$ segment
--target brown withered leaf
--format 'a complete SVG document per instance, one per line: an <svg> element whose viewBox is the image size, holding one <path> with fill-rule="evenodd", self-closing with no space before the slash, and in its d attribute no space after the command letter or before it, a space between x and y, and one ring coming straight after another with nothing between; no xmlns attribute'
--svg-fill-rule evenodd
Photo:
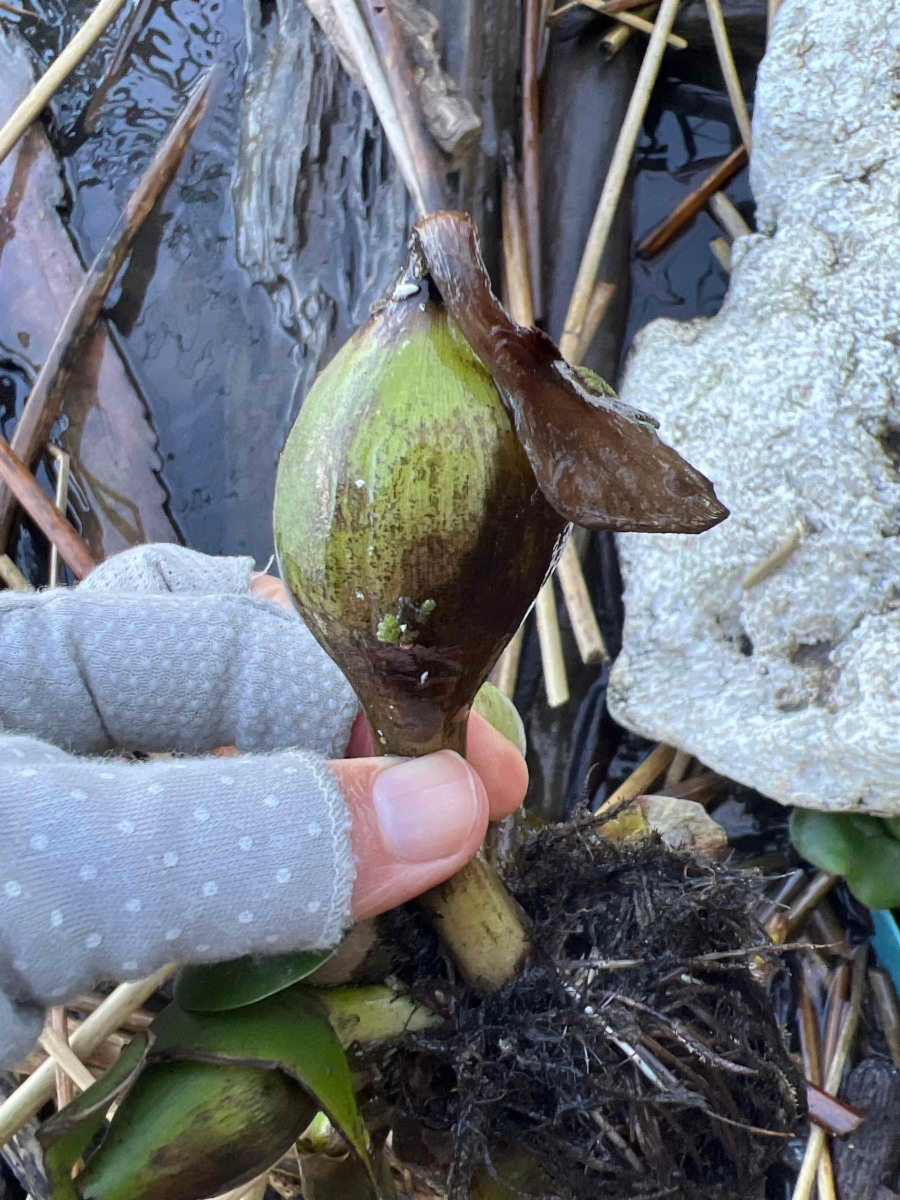
<svg viewBox="0 0 900 1200"><path fill-rule="evenodd" d="M513 416L516 429L546 500L565 518L589 529L641 532L700 533L725 520L729 511L717 500L712 483L657 436L655 419L621 402L612 391L601 390L562 359L556 345L543 332L515 325L494 295L480 253L476 229L467 214L441 211L416 223L412 242L420 273L431 278L449 312L476 353L490 370Z"/></svg>

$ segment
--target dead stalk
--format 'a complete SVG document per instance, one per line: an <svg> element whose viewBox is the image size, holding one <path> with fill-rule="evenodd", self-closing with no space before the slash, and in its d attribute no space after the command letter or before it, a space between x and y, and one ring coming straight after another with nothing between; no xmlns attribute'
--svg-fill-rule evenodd
<svg viewBox="0 0 900 1200"><path fill-rule="evenodd" d="M84 278L33 386L12 438L12 449L30 469L49 439L52 428L60 413L80 351L93 331L110 290L144 221L177 172L192 136L207 109L216 72L211 70L199 83L179 116L170 129L130 197L124 209ZM0 487L0 546L7 544L15 509L15 501L8 487Z"/></svg>
<svg viewBox="0 0 900 1200"><path fill-rule="evenodd" d="M643 16L623 8L613 8L602 0L577 0L577 3L589 8L635 30L648 34L652 34L654 27L654 23ZM681 36L669 33L666 40L668 46L675 49L681 50L688 48L688 41ZM565 10L557 10L557 14Z"/></svg>
<svg viewBox="0 0 900 1200"><path fill-rule="evenodd" d="M562 356L570 361L579 345L597 275L618 205L627 177L637 140L653 87L658 75L666 44L678 8L678 0L663 0L642 64L613 155L579 269L560 344Z"/></svg>
<svg viewBox="0 0 900 1200"><path fill-rule="evenodd" d="M524 0L524 38L522 58L522 188L521 205L524 222L533 314L532 323L540 319L543 309L541 257L540 191L539 186L540 158L539 62L543 30L543 0Z"/></svg>
<svg viewBox="0 0 900 1200"><path fill-rule="evenodd" d="M37 118L68 76L89 52L123 7L125 0L100 0L91 15L17 107L0 130L0 164L4 161L24 133Z"/></svg>
<svg viewBox="0 0 900 1200"><path fill-rule="evenodd" d="M888 1044L894 1066L900 1069L900 1007L892 980L887 972L873 968L869 974L871 988L877 1004L882 1031Z"/></svg>
<svg viewBox="0 0 900 1200"><path fill-rule="evenodd" d="M597 331L616 292L616 284L604 281L598 281L593 292L587 311L581 336L576 353L575 362L582 363L589 350Z"/></svg>
<svg viewBox="0 0 900 1200"><path fill-rule="evenodd" d="M504 651L497 665L495 672L495 682L500 691L510 699L514 697L524 636L524 622L516 632Z"/></svg>
<svg viewBox="0 0 900 1200"><path fill-rule="evenodd" d="M12 590L23 592L31 592L35 590L28 580L7 554L0 554L0 578L6 586Z"/></svg>
<svg viewBox="0 0 900 1200"><path fill-rule="evenodd" d="M9 0L0 0L0 10L21 18L33 20L40 20L38 14L23 9L14 4L10 3Z"/></svg>
<svg viewBox="0 0 900 1200"><path fill-rule="evenodd" d="M406 138L404 127L399 114L380 59L365 24L354 0L332 0L334 14L352 51L358 69L389 142L393 153L419 216L425 216L430 210L423 184L419 178L415 162Z"/></svg>
<svg viewBox="0 0 900 1200"><path fill-rule="evenodd" d="M96 564L86 545L79 535L60 515L54 504L44 492L4 438L0 437L0 476L16 499L52 544L56 545L64 560L78 578L82 579L92 570Z"/></svg>
<svg viewBox="0 0 900 1200"><path fill-rule="evenodd" d="M675 754L669 767L665 775L664 783L664 787L671 787L682 782L687 774L689 768L693 759L689 753L684 751L678 750Z"/></svg>
<svg viewBox="0 0 900 1200"><path fill-rule="evenodd" d="M552 709L566 704L570 695L564 661L553 582L551 578L546 581L540 591L535 606L536 620L543 667L545 689L548 703Z"/></svg>
<svg viewBox="0 0 900 1200"><path fill-rule="evenodd" d="M690 193L660 225L639 243L636 253L645 258L654 256L707 204L711 196L722 189L725 185L747 162L747 148L743 143L735 150Z"/></svg>
<svg viewBox="0 0 900 1200"><path fill-rule="evenodd" d="M58 1110L64 1108L74 1097L75 1093L71 1078L67 1075L62 1067L58 1063L56 1074L56 1104ZM68 1022L65 1008L55 1007L49 1011L49 1026L53 1033L68 1047ZM50 1052L45 1043L44 1048Z"/></svg>
<svg viewBox="0 0 900 1200"><path fill-rule="evenodd" d="M752 136L750 119L745 99L734 61L720 0L706 0L707 11L720 66L737 125L748 154L751 150Z"/></svg>
<svg viewBox="0 0 900 1200"><path fill-rule="evenodd" d="M604 59L609 61L627 45L634 36L635 31L631 27L617 22L615 28L611 29L600 41L600 50ZM654 3L639 6L635 11L635 14L647 20L655 17L658 11L659 5Z"/></svg>
<svg viewBox="0 0 900 1200"><path fill-rule="evenodd" d="M581 658L585 664L599 664L609 660L609 656L588 590L573 536L569 536L557 569L557 573Z"/></svg>
<svg viewBox="0 0 900 1200"><path fill-rule="evenodd" d="M718 191L711 196L708 203L709 209L714 217L733 240L748 235L753 232L738 209L724 192Z"/></svg>
<svg viewBox="0 0 900 1200"><path fill-rule="evenodd" d="M609 796L597 810L597 816L616 808L625 802L649 792L653 785L666 771L674 758L676 752L673 747L660 743L623 783Z"/></svg>
<svg viewBox="0 0 900 1200"><path fill-rule="evenodd" d="M727 239L718 235L709 242L710 250L725 272L730 275L732 271L733 263L733 259L731 246Z"/></svg>
<svg viewBox="0 0 900 1200"><path fill-rule="evenodd" d="M834 1096L838 1095L847 1059L855 1037L864 996L869 948L867 944L857 948L854 957L850 1001L834 1053L825 1075L824 1090ZM820 1126L814 1126L811 1130L803 1160L791 1200L810 1200L818 1174L819 1161L827 1144L827 1134Z"/></svg>
<svg viewBox="0 0 900 1200"><path fill-rule="evenodd" d="M367 0L370 25L388 89L392 98L423 194L426 211L439 211L446 207L445 185L434 142L425 124L415 81L407 59L402 35L393 6L393 0Z"/></svg>
<svg viewBox="0 0 900 1200"><path fill-rule="evenodd" d="M744 590L750 590L781 568L789 560L800 545L803 537L803 530L798 527L771 553L754 567L750 569L741 581L741 585Z"/></svg>
<svg viewBox="0 0 900 1200"><path fill-rule="evenodd" d="M71 1036L71 1049L82 1061L107 1039L130 1013L139 1008L176 970L175 964L169 964L143 980L119 985ZM39 1110L54 1093L56 1069L53 1058L49 1058L0 1105L0 1146L5 1145Z"/></svg>
<svg viewBox="0 0 900 1200"><path fill-rule="evenodd" d="M839 877L824 871L818 871L796 898L792 900L789 908L784 912L773 915L766 924L766 930L776 943L787 941L806 921L810 914L839 881Z"/></svg>
<svg viewBox="0 0 900 1200"><path fill-rule="evenodd" d="M508 158L505 169L502 194L503 214L503 241L505 276L509 299L510 314L519 325L530 327L534 325L534 316L529 265L527 227L522 202L523 198L513 163ZM568 701L569 692L552 581L547 580L536 601L536 616L547 699L551 707L556 707Z"/></svg>
<svg viewBox="0 0 900 1200"><path fill-rule="evenodd" d="M57 475L55 495L55 506L64 520L66 514L71 462L70 455L50 442L46 449L56 461L57 467ZM49 574L49 586L54 587L59 585L60 565L59 553L54 543L51 547Z"/></svg>
<svg viewBox="0 0 900 1200"><path fill-rule="evenodd" d="M39 1041L57 1067L57 1091L58 1089L58 1075L60 1071L64 1072L73 1083L82 1091L87 1090L95 1081L94 1077L85 1065L74 1053L67 1042L50 1027L45 1027Z"/></svg>

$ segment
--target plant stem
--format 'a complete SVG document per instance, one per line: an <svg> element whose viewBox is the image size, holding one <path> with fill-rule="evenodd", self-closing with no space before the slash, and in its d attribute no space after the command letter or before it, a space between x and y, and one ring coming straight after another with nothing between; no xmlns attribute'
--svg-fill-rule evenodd
<svg viewBox="0 0 900 1200"><path fill-rule="evenodd" d="M530 945L523 923L523 914L494 869L480 856L471 861L456 875L424 896L420 902L430 916L435 928L469 983L486 991L496 991L516 977L528 954Z"/></svg>
<svg viewBox="0 0 900 1200"><path fill-rule="evenodd" d="M524 915L494 868L479 856L471 861L454 876L421 897L420 902L456 964L471 984L486 991L495 991L514 978L523 964L530 949L530 943L523 922ZM387 743L373 740L380 753L418 756L439 749L449 749L465 757L467 713L450 724L442 739L442 744L414 747L404 742L401 735L389 730Z"/></svg>

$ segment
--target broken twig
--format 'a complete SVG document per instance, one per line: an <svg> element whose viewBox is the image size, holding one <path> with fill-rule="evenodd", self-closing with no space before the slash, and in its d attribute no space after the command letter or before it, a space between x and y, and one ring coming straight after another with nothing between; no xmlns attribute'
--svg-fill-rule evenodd
<svg viewBox="0 0 900 1200"><path fill-rule="evenodd" d="M377 114L419 216L423 216L431 211L424 186L418 175L417 167L406 137L406 133L382 64L365 23L354 0L332 0L333 11L351 52Z"/></svg>
<svg viewBox="0 0 900 1200"><path fill-rule="evenodd" d="M51 543L58 548L64 560L80 580L97 566L85 543L78 533L67 523L4 438L0 437L0 476L17 500Z"/></svg>
<svg viewBox="0 0 900 1200"><path fill-rule="evenodd" d="M4 161L19 139L37 118L68 76L89 52L123 7L125 0L100 0L91 15L17 107L0 130L0 164Z"/></svg>
<svg viewBox="0 0 900 1200"><path fill-rule="evenodd" d="M752 136L750 119L739 77L736 68L726 28L720 0L706 0L707 11L714 42L720 66L737 125L748 154L751 150Z"/></svg>
<svg viewBox="0 0 900 1200"><path fill-rule="evenodd" d="M825 1075L824 1090L837 1097L849 1053L856 1034L864 996L868 958L868 943L857 948L854 957L850 1001L833 1057ZM827 1133L819 1126L814 1126L811 1131L801 1167L791 1200L809 1200L818 1174L818 1166L823 1150L827 1145Z"/></svg>
<svg viewBox="0 0 900 1200"><path fill-rule="evenodd" d="M112 1034L129 1014L141 1006L176 970L175 964L169 964L147 978L119 985L83 1023L71 1037L71 1050L83 1060ZM55 1065L52 1058L47 1060L0 1105L0 1147L20 1130L53 1094L55 1085Z"/></svg>
<svg viewBox="0 0 900 1200"><path fill-rule="evenodd" d="M628 801L648 792L652 786L664 773L672 762L676 752L673 747L660 743L623 783L609 796L597 810L596 817Z"/></svg>
<svg viewBox="0 0 900 1200"><path fill-rule="evenodd" d="M792 556L801 543L804 531L798 527L792 531L788 538L771 553L754 567L750 569L741 581L741 585L744 590L750 590L781 568Z"/></svg>
<svg viewBox="0 0 900 1200"><path fill-rule="evenodd" d="M408 61L402 35L392 0L367 0L370 27L379 56L385 79L393 101L423 194L423 201L431 213L446 208L445 188L442 170L438 160L435 144L425 122L414 77Z"/></svg>
<svg viewBox="0 0 900 1200"><path fill-rule="evenodd" d="M650 258L659 252L707 203L712 195L722 189L725 185L747 162L746 146L742 143L687 196L662 223L638 244L637 252L641 257Z"/></svg>

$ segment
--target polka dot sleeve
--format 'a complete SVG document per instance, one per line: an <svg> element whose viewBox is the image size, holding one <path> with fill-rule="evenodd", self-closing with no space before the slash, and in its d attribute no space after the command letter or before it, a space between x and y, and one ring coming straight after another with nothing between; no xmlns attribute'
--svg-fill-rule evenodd
<svg viewBox="0 0 900 1200"><path fill-rule="evenodd" d="M103 759L75 758L30 736L0 736L0 1065L11 1066L27 1053L41 1026L41 1010L101 979L123 980L148 974L166 962L214 961L248 954L324 948L335 944L349 921L354 872L347 809L334 779L318 757L302 751L129 764Z"/></svg>

